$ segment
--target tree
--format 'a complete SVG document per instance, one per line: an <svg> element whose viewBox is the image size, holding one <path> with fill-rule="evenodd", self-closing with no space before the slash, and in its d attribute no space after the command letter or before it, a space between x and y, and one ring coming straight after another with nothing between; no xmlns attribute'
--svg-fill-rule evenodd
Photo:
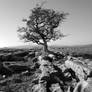
<svg viewBox="0 0 92 92"><path fill-rule="evenodd" d="M46 9L40 6L37 6L31 10L31 13L28 19L25 19L22 21L26 22L26 27L22 27L18 29L19 35L20 35L20 39L22 39L26 42L28 42L32 41L33 43L37 43L38 45L42 45L44 47L44 51L47 52L48 50L48 44L46 44L52 40L54 40L54 41L62 37L64 37L64 35L59 31L61 30L57 29L58 27L63 21L66 17L67 13L61 13L52 9Z"/></svg>

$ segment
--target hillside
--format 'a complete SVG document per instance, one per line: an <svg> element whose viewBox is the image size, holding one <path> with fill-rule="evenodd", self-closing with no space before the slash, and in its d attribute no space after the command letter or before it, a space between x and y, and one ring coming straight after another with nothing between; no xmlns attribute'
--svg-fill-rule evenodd
<svg viewBox="0 0 92 92"><path fill-rule="evenodd" d="M62 50L67 51L78 52L87 53L91 53L92 55L92 44L87 44L89 45L81 45L67 46L56 46L52 45L54 46L49 46L49 49L57 50L62 51ZM16 46L10 47L0 48L0 50L4 49L2 50L7 49L28 49L39 48L37 49L42 48L42 46L36 45L24 45L20 46Z"/></svg>
<svg viewBox="0 0 92 92"><path fill-rule="evenodd" d="M92 54L92 45L79 45L81 46L77 45L79 46L50 46L50 50L51 49L55 51L61 51L67 53L67 52L72 53L76 53L80 54L78 53L88 54Z"/></svg>
<svg viewBox="0 0 92 92"><path fill-rule="evenodd" d="M92 60L92 49L91 45L89 46L74 46L70 47L64 46L66 47L54 46L49 46L49 50L53 51L55 52L51 55L52 54L48 54L48 56L42 56L41 47L36 47L38 46L33 47L29 46L23 47L25 46L20 47L4 48L0 49L0 91L5 92L67 92L68 88L73 87L74 90L75 86L75 83L78 84L82 78L83 80L89 76L89 72L92 70L88 70L87 65L92 66L92 64L90 61L91 58ZM68 59L67 53L71 53L76 56ZM79 58L75 58L80 56L84 58L81 61ZM79 70L74 70L77 69L77 66ZM76 61L78 62L74 63L72 63ZM61 53L58 52L63 52L63 54ZM86 63L86 67L84 67L85 65ZM65 64L66 64L66 68L65 65ZM73 65L75 66L71 66L72 65ZM80 72L81 69L81 74ZM69 64L68 62L69 60ZM63 63L65 62L67 63ZM69 68L71 67L71 69ZM91 53L88 53L89 52ZM88 59L85 59L86 58ZM67 65L68 64L70 65Z"/></svg>

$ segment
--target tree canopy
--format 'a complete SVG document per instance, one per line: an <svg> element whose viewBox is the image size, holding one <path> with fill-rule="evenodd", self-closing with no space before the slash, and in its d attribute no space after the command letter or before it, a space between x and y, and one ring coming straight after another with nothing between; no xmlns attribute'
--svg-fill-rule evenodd
<svg viewBox="0 0 92 92"><path fill-rule="evenodd" d="M38 7L38 6L34 8L31 10L31 13L28 19L24 19L22 20L26 23L26 27L21 27L18 29L19 35L20 33L20 38L24 40L25 42L29 42L32 41L34 43L38 43L36 44L43 45L45 47L47 46L47 42L50 42L51 40L55 40L54 41L62 37L64 37L63 33L61 33L61 30L57 29L58 27L63 21L66 17L67 13L62 12L62 13L59 12L52 9L46 9L42 7Z"/></svg>

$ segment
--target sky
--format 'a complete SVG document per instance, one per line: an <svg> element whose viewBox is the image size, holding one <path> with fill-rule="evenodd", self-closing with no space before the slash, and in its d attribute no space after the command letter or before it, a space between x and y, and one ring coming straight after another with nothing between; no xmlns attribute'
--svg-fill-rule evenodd
<svg viewBox="0 0 92 92"><path fill-rule="evenodd" d="M49 44L52 45L71 45L77 45L92 44L92 0L46 0L46 3L44 5L45 8L48 8L57 10L61 12L64 11L65 13L69 13L69 14L64 22L61 27L61 32L66 35L68 35L68 36L54 42L51 41ZM29 14L31 13L31 9L35 7L37 3L43 2L45 0L0 0L0 47L16 46L20 45L24 45L29 44L27 45L32 45L32 43L25 43L21 40L19 39L17 31L18 29L18 27L20 27L24 25L22 21L23 18L28 18Z"/></svg>

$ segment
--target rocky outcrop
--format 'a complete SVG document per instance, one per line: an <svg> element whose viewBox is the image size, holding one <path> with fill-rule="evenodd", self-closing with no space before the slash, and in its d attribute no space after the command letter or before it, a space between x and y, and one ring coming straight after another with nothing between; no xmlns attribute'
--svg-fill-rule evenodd
<svg viewBox="0 0 92 92"><path fill-rule="evenodd" d="M74 80L74 78L72 76L72 72L69 72L67 67L63 64L64 65L59 65L58 63L56 64L53 63L53 59L52 58L48 56L43 56L45 57L40 56L39 59L39 61L38 61L40 73L38 73L38 75L36 79L34 79L32 88L32 92L64 92L68 89L68 85L72 84ZM66 73L65 71L66 69Z"/></svg>
<svg viewBox="0 0 92 92"><path fill-rule="evenodd" d="M33 81L32 92L73 92L73 91L75 88L78 82L79 83L81 81L86 81L88 76L89 75L91 71L90 68L89 68L77 59L76 58L72 59L67 59L63 64L57 61L58 62L53 62L54 56L49 55L47 56L39 56L38 62L39 66L39 68L38 68L40 72L41 73L38 73L36 80ZM61 61L62 63L62 58Z"/></svg>
<svg viewBox="0 0 92 92"><path fill-rule="evenodd" d="M86 84L87 83L91 85L91 82L88 82L88 77L92 77L92 73L90 69L91 68L86 67L84 63L81 62L77 59L72 57L72 58L73 59L69 58L66 60L62 58L61 57L58 61L57 58L50 54L51 55L43 56L39 56L34 59L33 58L33 63L31 67L31 73L33 74L29 74L28 71L26 71L23 72L20 74L13 76L5 81L0 82L1 83L0 86L1 84L4 85L10 83L12 84L7 85L10 87L6 90L11 89L12 91L13 92L83 92L81 91L77 91L79 88L79 84L83 85L85 83L83 82L84 80ZM17 67L15 70L15 72L17 68L19 69L23 68ZM26 68L24 68L24 70L28 69ZM10 68L13 70L13 67ZM6 92L5 90L4 92ZM6 82L7 81L9 82Z"/></svg>
<svg viewBox="0 0 92 92"><path fill-rule="evenodd" d="M92 78L87 78L89 79L78 82L73 92L92 92Z"/></svg>
<svg viewBox="0 0 92 92"><path fill-rule="evenodd" d="M65 61L65 66L70 69L71 68L76 74L77 77L78 75L79 80L83 80L87 79L87 77L91 71L91 69L85 64L81 62L84 62L77 59L74 60L73 57L71 60L69 57L69 59Z"/></svg>

